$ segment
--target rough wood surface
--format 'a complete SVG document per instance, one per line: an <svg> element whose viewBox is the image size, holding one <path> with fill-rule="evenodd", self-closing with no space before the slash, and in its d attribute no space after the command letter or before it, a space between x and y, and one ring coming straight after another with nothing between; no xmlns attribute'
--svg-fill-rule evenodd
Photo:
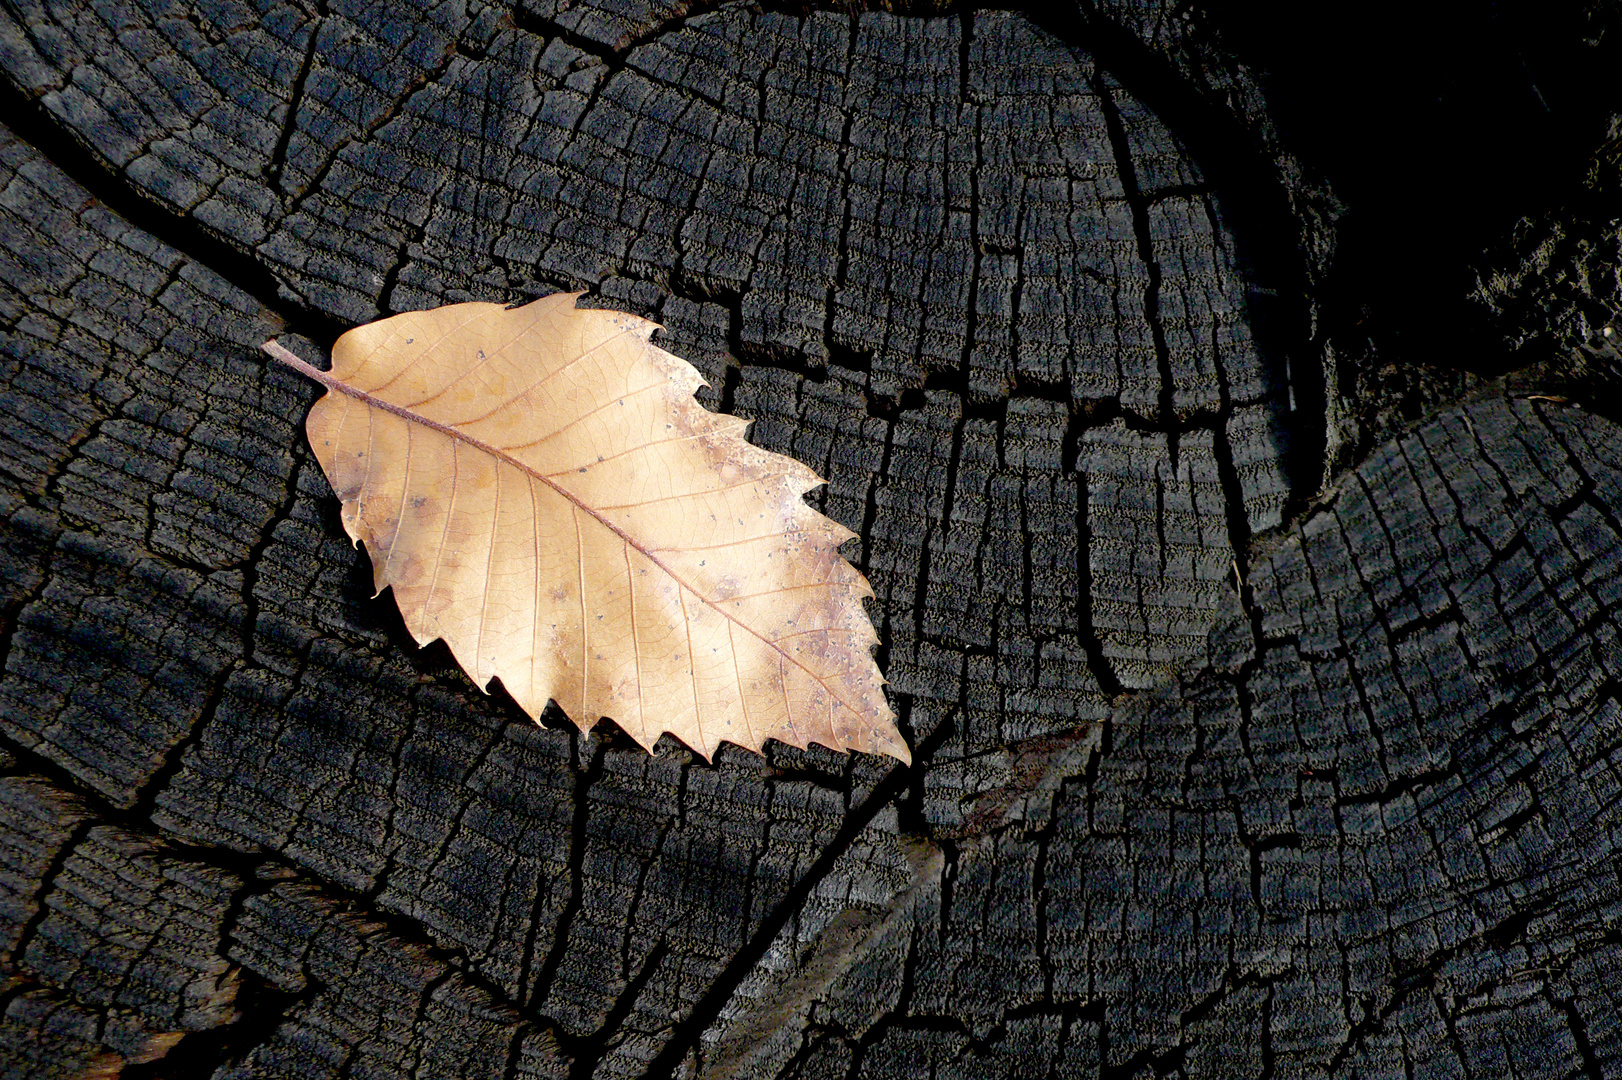
<svg viewBox="0 0 1622 1080"><path fill-rule="evenodd" d="M7 77L0 182L0 1053L19 1076L343 1077L1611 1075L1621 1069L1617 754L1622 429L1571 404L1484 395L1386 444L1320 494L1340 420L1308 322L1307 212L1279 195L1283 243L1195 132L1176 131L1177 102L1228 95L1235 132L1266 125L1241 76L1201 74L1160 5L1085 10L1075 33L1011 12L858 15L611 0L523 7L30 1L0 7L0 59ZM273 334L318 357L347 323L456 300L521 300L565 287L665 325L661 343L707 372L713 406L754 419L753 439L829 477L817 507L860 534L847 552L874 584L881 660L916 765L775 745L763 759L727 747L708 765L667 740L652 757L610 730L586 739L475 690L437 647L419 653L353 547L300 429L315 390L255 352Z"/></svg>

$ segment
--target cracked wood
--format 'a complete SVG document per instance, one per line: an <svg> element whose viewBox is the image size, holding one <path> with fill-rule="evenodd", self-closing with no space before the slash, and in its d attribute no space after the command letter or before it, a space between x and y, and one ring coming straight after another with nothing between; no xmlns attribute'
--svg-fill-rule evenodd
<svg viewBox="0 0 1622 1080"><path fill-rule="evenodd" d="M1364 450L1363 468L1301 528L1273 537L1310 426L1309 352L1267 336L1268 268L1192 146L1199 130L1145 107L1183 92L1267 118L1239 63L1197 35L1200 12L1112 0L1074 32L1003 11L929 18L605 0L458 5L189 6L55 0L4 9L7 134L0 145L0 772L18 837L3 849L5 939L24 943L0 995L0 1055L46 1077L152 1062L150 1072L228 1076L658 1077L707 1071L788 1077L887 1077L909 1070L987 1074L1610 1076L1622 1061L1616 836L1617 428L1578 409L1483 399ZM659 320L762 440L830 477L818 507L858 533L917 770L904 784L866 760L772 745L763 759L722 747L714 762L536 726L468 685L441 649L419 652L346 543L331 492L297 437L311 389L253 354L273 334L317 360L342 326L398 309L589 287L620 311ZM1303 215L1317 212L1295 177L1271 177Z"/></svg>

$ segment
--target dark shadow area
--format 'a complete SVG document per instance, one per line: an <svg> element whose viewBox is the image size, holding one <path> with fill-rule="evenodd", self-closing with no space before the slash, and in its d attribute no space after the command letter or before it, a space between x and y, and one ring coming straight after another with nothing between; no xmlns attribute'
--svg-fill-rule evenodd
<svg viewBox="0 0 1622 1080"><path fill-rule="evenodd" d="M242 986L236 998L237 1019L220 1027L185 1034L173 1048L153 1061L125 1066L118 1075L125 1080L181 1080L212 1075L216 1070L232 1065L240 1065L251 1051L267 1043L283 1023L295 1022L299 1006L322 990L322 985L313 979L301 993L286 992L251 972L244 972Z"/></svg>
<svg viewBox="0 0 1622 1080"><path fill-rule="evenodd" d="M1612 3L1480 2L1291 4L1268 0L1261 3L1209 3L1203 14L1228 49L1257 75L1286 148L1327 180L1344 205L1330 278L1323 299L1331 337L1368 337L1403 360L1435 363L1497 376L1512 362L1501 341L1468 303L1473 261L1524 216L1547 211L1575 195L1611 115L1622 108L1622 6Z"/></svg>

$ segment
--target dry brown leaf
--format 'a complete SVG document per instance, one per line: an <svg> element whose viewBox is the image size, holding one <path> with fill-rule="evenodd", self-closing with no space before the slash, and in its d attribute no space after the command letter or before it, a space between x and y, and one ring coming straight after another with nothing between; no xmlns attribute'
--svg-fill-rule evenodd
<svg viewBox="0 0 1622 1080"><path fill-rule="evenodd" d="M267 352L329 388L306 421L311 445L342 505L344 528L372 554L375 588L392 587L406 626L420 644L442 637L478 686L496 678L532 717L554 699L584 732L606 715L649 750L666 730L708 759L723 739L759 752L767 738L911 758L893 722L871 652L877 639L860 603L872 590L836 550L853 533L809 508L800 496L822 481L800 463L747 444L742 419L707 412L691 396L703 380L693 366L649 343L656 324L632 316L575 308L576 294L558 294L517 309L472 302L391 317L347 332L333 346L331 372L321 372L270 341Z"/></svg>

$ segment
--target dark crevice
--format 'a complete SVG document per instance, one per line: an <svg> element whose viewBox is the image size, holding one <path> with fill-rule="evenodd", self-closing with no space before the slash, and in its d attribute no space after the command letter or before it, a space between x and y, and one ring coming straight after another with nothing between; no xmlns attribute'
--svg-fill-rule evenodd
<svg viewBox="0 0 1622 1080"><path fill-rule="evenodd" d="M1394 970L1388 982L1388 998L1378 1011L1371 1010L1357 1023L1352 1026L1344 1043L1336 1050L1327 1070L1330 1075L1338 1075L1352 1053L1384 1028L1388 1020L1416 993L1423 993L1434 987L1439 971L1464 947L1462 943L1458 946L1438 950L1422 962L1404 962L1399 959L1394 962Z"/></svg>
<svg viewBox="0 0 1622 1080"><path fill-rule="evenodd" d="M1587 1022L1577 1007L1575 1000L1550 998L1551 1002L1565 1020L1580 1061L1584 1076L1591 1080L1604 1080L1607 1074L1591 1038Z"/></svg>
<svg viewBox="0 0 1622 1080"><path fill-rule="evenodd" d="M1242 609L1248 612L1252 607L1248 584L1252 536L1244 489L1235 462L1229 427L1233 414L1230 386L1221 352L1219 328L1212 326L1212 360L1218 381L1219 403L1218 419L1212 443L1212 452L1223 497L1225 517Z"/></svg>
<svg viewBox="0 0 1622 1080"><path fill-rule="evenodd" d="M211 725L219 708L226 698L226 688L230 678L240 669L240 661L233 661L223 667L211 686L196 719L189 727L186 733L166 751L163 761L134 797L130 811L140 820L152 821L158 799L184 767L186 753Z"/></svg>
<svg viewBox="0 0 1622 1080"><path fill-rule="evenodd" d="M44 904L63 865L91 828L104 825L115 826L153 845L153 858L216 867L248 883L233 898L221 931L229 934L247 899L277 881L306 882L315 886L323 900L345 915L358 915L400 940L422 951L431 960L457 972L467 985L500 1008L517 1007L506 992L469 968L464 956L427 938L420 923L406 915L380 907L372 898L329 881L312 877L309 871L272 850L243 850L188 843L156 830L151 823L131 811L114 805L48 759L5 739L0 744L19 761L21 768L13 774L37 776L84 806L87 816L55 856L52 867L41 877L40 906L16 955L20 955L48 909ZM281 1022L281 1015L245 1012L234 1033L224 1037L224 1045L245 1048L258 1044L268 1032ZM309 1000L315 990L287 996L267 985L265 1001ZM530 1009L527 1019L560 1035L561 1030L553 1019ZM212 1044L210 1039L200 1039L198 1054Z"/></svg>
<svg viewBox="0 0 1622 1080"><path fill-rule="evenodd" d="M965 433L969 418L966 413L961 413L953 426L945 477L942 486L942 497L940 523L943 533L950 533L952 525L952 511L964 446ZM921 609L924 605L924 597L920 594L918 604ZM920 581L927 581L927 575L920 573Z"/></svg>
<svg viewBox="0 0 1622 1080"><path fill-rule="evenodd" d="M1277 1053L1274 1043L1274 1014L1276 987L1270 982L1267 986L1261 1010L1261 1039L1260 1052L1262 1068L1256 1080L1271 1080L1276 1075Z"/></svg>
<svg viewBox="0 0 1622 1080"><path fill-rule="evenodd" d="M281 989L254 973L242 970L235 1000L236 1019L214 1028L187 1034L163 1056L151 1062L125 1066L119 1074L120 1080L188 1080L215 1075L219 1070L243 1063L256 1048L266 1045L282 1025L290 1021L301 1006L308 1004L323 987L319 981L309 980L305 988L296 992Z"/></svg>
<svg viewBox="0 0 1622 1080"><path fill-rule="evenodd" d="M636 944L637 913L644 898L647 894L647 880L653 869L665 860L665 842L673 828L680 828L680 812L677 816L669 818L662 824L649 854L639 871L625 918L625 929L620 948L620 977L628 983L633 981L631 970L633 948ZM685 754L681 772L684 780L693 760L692 754ZM660 741L670 738L667 734Z"/></svg>
<svg viewBox="0 0 1622 1080"><path fill-rule="evenodd" d="M1171 474L1175 475L1178 467L1179 436L1175 408L1175 380L1171 369L1170 352L1160 314L1160 292L1162 284L1162 268L1154 248L1153 231L1149 215L1149 205L1141 195L1129 137L1108 81L1101 70L1095 72L1092 83L1099 102L1124 197L1131 213L1139 260L1147 275L1142 295L1142 316L1150 331L1160 377L1159 413L1158 422L1165 435Z"/></svg>
<svg viewBox="0 0 1622 1080"><path fill-rule="evenodd" d="M213 272L282 319L290 332L301 332L315 340L331 342L346 328L328 314L305 304L262 263L191 216L179 212L143 192L139 185L128 181L117 168L83 144L75 133L61 124L40 100L29 96L8 79L0 80L0 107L7 128L107 208L199 266Z"/></svg>
<svg viewBox="0 0 1622 1080"><path fill-rule="evenodd" d="M1457 774L1457 768L1449 767L1430 767L1417 773L1401 775L1390 781L1379 790L1361 794L1340 796L1335 799L1335 807L1358 805L1386 805L1403 796L1413 796L1427 788Z"/></svg>
<svg viewBox="0 0 1622 1080"><path fill-rule="evenodd" d="M534 978L530 975L539 944L539 935L545 920L541 916L540 907L549 894L546 888L538 888L526 939L518 983L524 1002L533 1007L544 1005L552 992L555 975L569 945L570 930L585 901L584 861L589 839L587 828L591 807L589 796L592 786L602 775L607 749L607 740L574 735L577 755L589 746L592 760L584 767L576 765L573 799L574 809L568 863L569 894L557 921L551 948Z"/></svg>
<svg viewBox="0 0 1622 1080"><path fill-rule="evenodd" d="M1235 245L1233 260L1246 285L1245 312L1254 344L1281 392L1291 399L1287 424L1278 447L1287 463L1292 503L1284 509L1287 518L1319 491L1325 475L1329 417L1322 342L1313 340L1311 284L1303 239L1311 209L1295 207L1279 165L1227 97L1200 91L1172 58L1175 50L1153 48L1091 1L1075 6L1010 4L1056 37L1090 52L1103 72L1163 121L1200 171L1200 181L1187 194L1204 202L1225 227L1218 233ZM1171 188L1135 192L1134 219L1163 197L1182 193ZM1189 42L1200 38L1205 11L1180 33ZM1124 184L1129 158L1116 153ZM1106 110L1113 108L1113 97L1101 94Z"/></svg>
<svg viewBox="0 0 1622 1080"><path fill-rule="evenodd" d="M681 27L692 17L714 9L734 0L711 1L706 3L689 3L664 19L625 35L609 45L572 31L530 9L522 1L509 10L508 15L511 25L545 39L557 39L583 52L608 61L621 60L638 45L655 40ZM569 5L560 5L560 10L567 10Z"/></svg>
<svg viewBox="0 0 1622 1080"><path fill-rule="evenodd" d="M153 859L199 864L222 870L249 883L233 897L222 928L228 933L249 898L267 890L268 885L254 883L303 882L315 885L323 899L344 915L358 915L417 948L436 961L461 971L468 984L502 1007L513 1005L505 992L467 969L464 960L455 950L447 949L424 937L422 927L405 915L376 906L368 897L337 883L313 878L308 870L275 851L260 849L247 850L193 843L162 833L130 811L115 806L93 791L86 791L73 776L29 750L8 743L5 748L19 760L22 768L13 775L35 776L82 804L89 818L81 828L110 825L151 844ZM550 1026L552 1022L544 1017L534 1017Z"/></svg>
<svg viewBox="0 0 1622 1080"><path fill-rule="evenodd" d="M1335 224L1333 263L1318 289L1326 332L1344 359L1356 339L1377 342L1377 362L1416 367L1428 360L1493 376L1515 361L1510 333L1556 314L1549 311L1493 326L1495 312L1471 302L1472 279L1515 267L1475 262L1497 242L1517 243L1524 229L1565 200L1585 201L1582 179L1617 107L1615 71L1621 42L1615 5L1509 2L1417 5L1335 3L1305 6L1276 3L1203 5L1207 25L1228 55L1251 71L1284 143L1306 169L1323 176L1343 204ZM1364 72L1381 72L1348 93ZM1493 183L1460 181L1491 174ZM1333 50L1311 45L1336 40Z"/></svg>
<svg viewBox="0 0 1622 1080"><path fill-rule="evenodd" d="M459 55L453 43L447 46L435 67L421 70L408 86L402 89L390 106L367 122L359 133L342 139L325 151L323 158L297 192L287 199L284 222L298 215L308 200L325 190L325 183L332 170L350 146L368 144L381 130L400 116L413 97L442 77ZM285 183L278 183L278 189L285 192Z"/></svg>
<svg viewBox="0 0 1622 1080"><path fill-rule="evenodd" d="M32 905L33 910L18 932L16 944L9 956L13 964L25 958L30 944L50 913L49 897L58 888L58 880L64 871L68 860L99 822L92 818L82 821L74 827L54 854L40 877L37 888L28 903Z"/></svg>
<svg viewBox="0 0 1622 1080"><path fill-rule="evenodd" d="M290 517L298 496L297 481L306 453L301 440L293 449L294 465L286 474L286 484L282 500L241 563L243 610L240 631L241 657L223 667L215 679L194 722L190 726L186 734L167 751L163 762L135 796L131 810L139 820L152 820L159 797L184 767L186 753L212 724L215 715L226 697L226 688L232 676L244 668L258 666L254 659L254 634L257 621L259 604L256 594L260 559L272 541L279 525Z"/></svg>
<svg viewBox="0 0 1622 1080"><path fill-rule="evenodd" d="M637 974L617 997L595 1033L578 1040L559 1040L565 1051L574 1051L574 1059L570 1072L570 1080L591 1080L601 1062L617 1043L616 1039L639 998L670 952L668 940L661 938L648 955Z"/></svg>
<svg viewBox="0 0 1622 1080"><path fill-rule="evenodd" d="M1103 641L1094 622L1092 602L1094 584L1090 554L1093 548L1088 486L1085 474L1077 471L1073 439L1079 443L1079 438L1067 432L1064 455L1071 460L1066 472L1076 476L1075 531L1076 535L1075 564L1077 583L1075 598L1076 632L1088 664L1103 693L1112 698L1124 690L1104 650ZM1077 427L1077 418L1073 416L1071 424L1072 433Z"/></svg>
<svg viewBox="0 0 1622 1080"><path fill-rule="evenodd" d="M430 196L423 222L409 223L397 246L394 259L385 273L378 292L377 309L386 316L400 313L394 306L394 295L398 288L401 275L411 263L413 246L422 244L426 234L426 222L432 214L437 191L434 196Z"/></svg>
<svg viewBox="0 0 1622 1080"><path fill-rule="evenodd" d="M914 639L919 641L930 640L925 628L925 618L928 608L931 562L931 544L936 532L936 523L930 522L926 527L920 542L917 569L914 576L914 598L912 607Z"/></svg>
<svg viewBox="0 0 1622 1080"><path fill-rule="evenodd" d="M714 1023L743 980L753 971L782 930L802 907L839 858L885 806L893 802L908 785L919 768L894 765L860 805L847 814L836 836L821 850L809 869L800 877L711 983L686 1017L677 1022L668 1040L643 1074L644 1080L660 1080L673 1075L689 1052L698 1048L703 1033ZM941 725L915 748L915 762L927 762L939 747L951 725Z"/></svg>
<svg viewBox="0 0 1622 1080"><path fill-rule="evenodd" d="M264 171L265 179L284 195L288 194L285 186L284 169L291 139L297 128L297 123L308 78L313 67L320 34L325 25L327 13L324 0L316 0L316 10L311 19L309 34L302 63L291 87L285 113L279 134Z"/></svg>
<svg viewBox="0 0 1622 1080"><path fill-rule="evenodd" d="M523 1050L528 1037L538 1029L533 1025L525 1021L519 1024L514 1030L508 1045L508 1050L501 1075L501 1080L520 1080L519 1070L523 1063Z"/></svg>
<svg viewBox="0 0 1622 1080"><path fill-rule="evenodd" d="M743 334L743 286L732 283L717 283L686 272L680 272L672 276L668 289L671 295L693 303L709 303L723 308L728 314L727 351L722 387L717 397L716 411L729 414L735 413L736 392L742 377L743 365L790 372L804 382L823 383L829 378L826 364L795 350L784 347L747 341ZM835 343L830 350L830 361L852 370L865 371L869 366L857 353ZM874 396L869 393L870 413L874 406Z"/></svg>
<svg viewBox="0 0 1622 1080"><path fill-rule="evenodd" d="M57 542L64 529L55 513L32 506L33 513L28 515L32 519L25 524L19 523L16 512L5 522L8 530L31 533L29 540L36 544L41 557L37 567L39 577L33 584L20 590L13 598L0 607L0 678L4 677L8 669L10 654L26 610L41 599L53 580Z"/></svg>
<svg viewBox="0 0 1622 1080"><path fill-rule="evenodd" d="M1107 1026L1100 1022L1100 1067L1097 1075L1100 1080L1136 1080L1147 1073L1155 1077L1167 1077L1187 1074L1184 1068L1190 1046L1184 1045L1161 1051L1151 1048L1140 1049L1118 1063L1112 1063L1108 1055Z"/></svg>
<svg viewBox="0 0 1622 1080"><path fill-rule="evenodd" d="M839 294L846 284L850 259L849 245L853 211L850 195L851 167L850 156L852 148L850 138L856 110L846 100L843 104L843 124L840 136L836 172L839 179L839 195L842 216L837 241L835 272L826 289L823 332L822 336L829 363L841 362L852 370L871 370L871 353L864 357L836 337L835 325ZM763 106L756 124L764 122ZM854 60L853 56L847 59L847 73Z"/></svg>
<svg viewBox="0 0 1622 1080"><path fill-rule="evenodd" d="M864 507L864 515L859 534L861 549L860 558L857 564L864 576L871 577L871 564L873 553L873 530L877 518L879 493L886 485L895 437L896 423L892 420L886 424L885 437L880 463L869 480ZM886 603L885 611L890 607Z"/></svg>
<svg viewBox="0 0 1622 1080"><path fill-rule="evenodd" d="M148 832L151 825L138 819L125 807L114 804L102 793L91 788L56 761L31 748L22 745L5 736L0 736L0 751L10 755L16 762L16 767L9 771L10 775L33 777L42 780L69 797L72 801L85 807L87 812L100 823L118 825L134 831Z"/></svg>
<svg viewBox="0 0 1622 1080"><path fill-rule="evenodd" d="M971 261L968 276L965 319L958 374L966 401L973 383L973 358L978 330L979 289L982 271L983 247L980 230L980 175L984 166L982 138L982 110L980 106L971 104L964 107L972 109L974 114L974 157L968 171L969 198L968 213L968 231Z"/></svg>

